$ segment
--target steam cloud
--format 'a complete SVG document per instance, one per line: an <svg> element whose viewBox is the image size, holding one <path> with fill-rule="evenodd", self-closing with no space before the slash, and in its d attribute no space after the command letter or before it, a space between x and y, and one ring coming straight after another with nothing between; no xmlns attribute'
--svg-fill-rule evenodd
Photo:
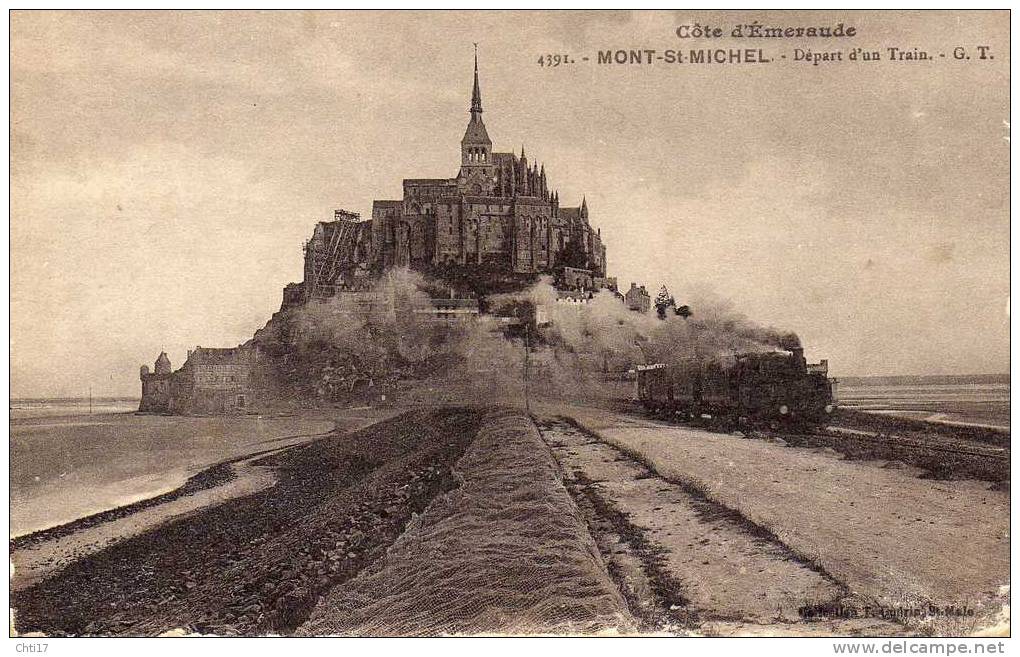
<svg viewBox="0 0 1020 657"><path fill-rule="evenodd" d="M396 389L401 379L418 379L422 403L518 398L526 384L544 395L629 396L630 383L624 384L619 374L638 365L689 359L727 359L738 353L800 347L796 335L761 326L734 310L726 301L704 297L692 304L694 315L686 319L669 313L666 319L631 311L608 290L599 291L588 304L558 304L556 291L549 277L518 293L489 296L489 308L536 308L542 320L533 332L508 338L504 320L483 314L476 321L451 324L434 321L420 310L430 307L428 290L442 287L407 269L395 270L375 284L372 292L381 304L392 298L393 312L369 312L351 306L353 300L337 297L281 311L255 338L269 351L276 368L274 378L304 394L335 399L370 387L374 392Z"/></svg>

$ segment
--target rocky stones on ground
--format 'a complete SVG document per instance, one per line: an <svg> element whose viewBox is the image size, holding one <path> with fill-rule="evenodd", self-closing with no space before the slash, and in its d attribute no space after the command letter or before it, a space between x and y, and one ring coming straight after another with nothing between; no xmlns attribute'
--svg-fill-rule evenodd
<svg viewBox="0 0 1020 657"><path fill-rule="evenodd" d="M321 594L361 571L393 542L416 512L422 510L436 494L455 485L450 474L454 462L473 439L480 419L478 412L461 408L413 412L365 429L357 436L329 437L263 457L255 464L278 469L279 483L275 487L247 497L234 499L170 522L84 558L49 579L16 594L12 600L19 632L40 631L50 635L154 635L180 627L199 627L208 633L242 634L291 633L307 616Z"/></svg>

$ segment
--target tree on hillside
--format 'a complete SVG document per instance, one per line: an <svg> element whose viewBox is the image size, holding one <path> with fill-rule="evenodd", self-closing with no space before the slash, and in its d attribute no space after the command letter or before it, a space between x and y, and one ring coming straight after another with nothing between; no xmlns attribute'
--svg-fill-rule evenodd
<svg viewBox="0 0 1020 657"><path fill-rule="evenodd" d="M654 303L659 319L665 320L667 314L667 310L671 307L675 309L676 304L674 299L669 293L665 285L663 285L655 299Z"/></svg>
<svg viewBox="0 0 1020 657"><path fill-rule="evenodd" d="M563 250L557 255L556 267L569 267L583 269L587 269L589 263L582 246L579 242L571 237L564 246Z"/></svg>

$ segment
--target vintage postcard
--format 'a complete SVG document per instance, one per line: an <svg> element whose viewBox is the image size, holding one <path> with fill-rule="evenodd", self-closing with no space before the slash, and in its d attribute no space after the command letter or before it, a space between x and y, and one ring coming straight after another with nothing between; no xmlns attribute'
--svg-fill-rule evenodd
<svg viewBox="0 0 1020 657"><path fill-rule="evenodd" d="M997 637L1010 634L1010 381L1009 368L1010 16L1008 11L40 11L10 11L10 630L21 652L45 652L49 637L508 635L875 638L873 652L907 652L918 637ZM986 638L970 652L1002 652L1002 642Z"/></svg>

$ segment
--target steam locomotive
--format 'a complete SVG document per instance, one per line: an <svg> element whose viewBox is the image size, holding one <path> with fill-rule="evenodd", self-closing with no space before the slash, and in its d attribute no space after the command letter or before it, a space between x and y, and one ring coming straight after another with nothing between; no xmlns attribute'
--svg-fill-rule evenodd
<svg viewBox="0 0 1020 657"><path fill-rule="evenodd" d="M782 425L823 425L835 409L835 381L828 379L828 361L808 365L804 358L803 349L796 347L786 351L741 354L726 360L686 360L674 365L656 364L638 368L638 397L645 407L657 414L688 419L707 417L724 421L777 428Z"/></svg>

